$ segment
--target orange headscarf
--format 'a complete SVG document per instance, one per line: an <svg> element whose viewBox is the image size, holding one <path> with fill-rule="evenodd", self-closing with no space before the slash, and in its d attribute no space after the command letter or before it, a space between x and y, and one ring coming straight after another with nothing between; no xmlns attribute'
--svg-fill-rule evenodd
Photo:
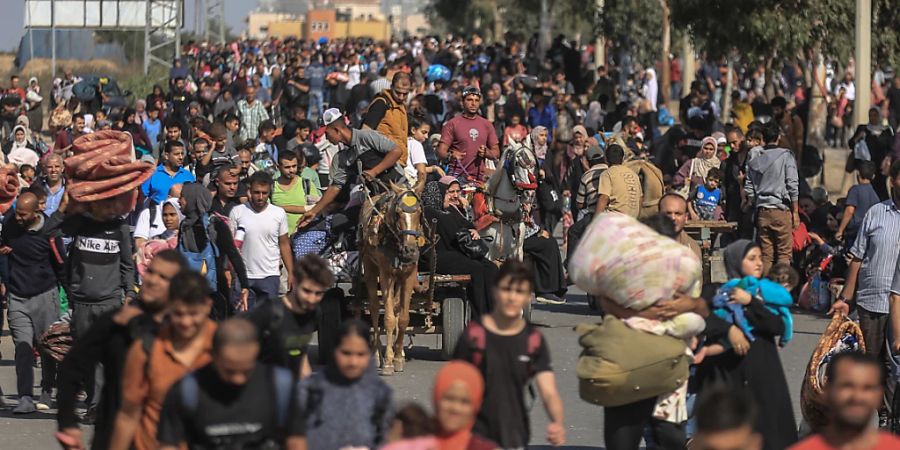
<svg viewBox="0 0 900 450"><path fill-rule="evenodd" d="M473 407L476 412L480 409L483 398L484 388L484 381L481 374L472 364L462 361L451 361L442 367L436 376L433 394L433 400L435 411L441 398L451 386L458 382L463 383L467 389ZM463 449L467 447L472 436L471 429L474 424L474 416L472 422L462 429L453 433L448 433L438 430L437 438L440 450L452 450Z"/></svg>

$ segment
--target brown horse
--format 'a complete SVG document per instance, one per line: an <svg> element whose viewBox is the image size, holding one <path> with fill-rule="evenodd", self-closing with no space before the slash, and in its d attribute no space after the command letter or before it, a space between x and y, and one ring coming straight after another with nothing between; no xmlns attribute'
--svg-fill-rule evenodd
<svg viewBox="0 0 900 450"><path fill-rule="evenodd" d="M382 292L384 315L384 325L386 338L384 356L381 368L382 375L392 375L396 372L402 372L405 360L403 353L403 339L408 325L412 291L417 279L417 265L419 257L419 241L422 236L420 224L423 209L420 200L413 190L391 184L387 192L366 200L361 211L360 224L362 233L359 248L362 261L369 302L369 309L376 349L376 357L380 358L380 339L379 320L381 304L378 294L379 284Z"/></svg>

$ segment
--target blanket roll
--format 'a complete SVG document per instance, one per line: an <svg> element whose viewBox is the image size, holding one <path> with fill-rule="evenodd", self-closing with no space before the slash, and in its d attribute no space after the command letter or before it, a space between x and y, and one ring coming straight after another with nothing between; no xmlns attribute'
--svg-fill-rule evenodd
<svg viewBox="0 0 900 450"><path fill-rule="evenodd" d="M589 294L607 298L624 307L640 311L661 300L672 298L676 293L697 296L702 278L701 263L690 249L667 237L661 235L635 219L623 214L611 212L597 215L589 226L570 260L569 273L575 284Z"/></svg>
<svg viewBox="0 0 900 450"><path fill-rule="evenodd" d="M67 189L75 210L87 210L89 203L113 209L119 214L127 214L133 208L137 198L137 188L153 175L154 169L152 163L136 160L131 135L126 132L106 130L78 137L74 142L71 155L65 159L65 172L69 183Z"/></svg>
<svg viewBox="0 0 900 450"><path fill-rule="evenodd" d="M19 180L17 171L11 167L0 167L0 214L5 213L11 206L19 192Z"/></svg>

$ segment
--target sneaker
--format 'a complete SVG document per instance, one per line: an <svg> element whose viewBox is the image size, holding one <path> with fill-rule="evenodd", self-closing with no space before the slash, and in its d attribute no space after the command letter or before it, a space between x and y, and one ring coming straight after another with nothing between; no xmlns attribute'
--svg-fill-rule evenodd
<svg viewBox="0 0 900 450"><path fill-rule="evenodd" d="M43 392L36 403L37 410L41 411L45 411L51 409L52 403L52 398L51 393L47 392Z"/></svg>
<svg viewBox="0 0 900 450"><path fill-rule="evenodd" d="M33 413L37 411L35 404L31 396L24 396L19 399L19 403L13 410L13 414L28 414Z"/></svg>
<svg viewBox="0 0 900 450"><path fill-rule="evenodd" d="M535 301L540 304L561 305L566 303L565 299L551 293L545 293L537 296Z"/></svg>

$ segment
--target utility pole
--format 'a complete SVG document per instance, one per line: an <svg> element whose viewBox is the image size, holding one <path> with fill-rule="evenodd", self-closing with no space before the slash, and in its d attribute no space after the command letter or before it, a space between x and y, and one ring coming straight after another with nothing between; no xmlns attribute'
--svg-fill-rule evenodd
<svg viewBox="0 0 900 450"><path fill-rule="evenodd" d="M595 40L594 53L594 59L595 69L600 66L606 66L605 39L599 29ZM599 21L600 17L603 13L605 0L596 0L596 10L597 20Z"/></svg>
<svg viewBox="0 0 900 450"><path fill-rule="evenodd" d="M56 10L55 5L55 0L51 0L50 4L51 8L50 28L51 34L51 74L51 79L55 79L57 66L56 65L56 27L55 14Z"/></svg>
<svg viewBox="0 0 900 450"><path fill-rule="evenodd" d="M856 0L855 43L855 86L854 125L864 124L868 123L868 112L870 105L871 75L871 0Z"/></svg>

